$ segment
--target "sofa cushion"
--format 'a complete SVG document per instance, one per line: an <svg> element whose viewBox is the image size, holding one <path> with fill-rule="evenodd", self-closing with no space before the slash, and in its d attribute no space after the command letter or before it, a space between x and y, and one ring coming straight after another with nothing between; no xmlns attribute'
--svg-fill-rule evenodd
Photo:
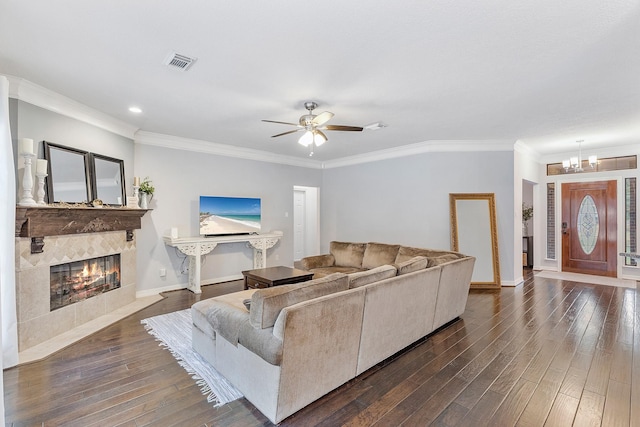
<svg viewBox="0 0 640 427"><path fill-rule="evenodd" d="M333 255L329 254L320 255L307 257L306 257L301 260L301 265L304 270L310 271L314 269L327 267L331 267L335 265L335 260Z"/></svg>
<svg viewBox="0 0 640 427"><path fill-rule="evenodd" d="M339 272L325 277L295 284L277 286L264 289L257 290L252 296L250 315L251 325L258 328L265 329L273 326L282 308L304 301L348 289L348 276Z"/></svg>
<svg viewBox="0 0 640 427"><path fill-rule="evenodd" d="M365 270L361 268L351 267L343 267L336 266L330 267L318 268L311 270L314 274L314 279L321 278L335 273L339 273L350 274L359 272Z"/></svg>
<svg viewBox="0 0 640 427"><path fill-rule="evenodd" d="M427 268L429 260L427 257L421 256L417 256L405 261L394 265L397 269L397 275L401 275Z"/></svg>
<svg viewBox="0 0 640 427"><path fill-rule="evenodd" d="M353 243L332 241L330 244L330 254L334 256L336 266L352 267L361 268L366 244L362 243Z"/></svg>
<svg viewBox="0 0 640 427"><path fill-rule="evenodd" d="M192 321L202 332L214 339L217 332L234 345L237 344L238 336L240 325L245 319L249 317L249 312L242 302L246 299L250 298L256 289L250 289L244 291L236 292L200 301L192 305Z"/></svg>
<svg viewBox="0 0 640 427"><path fill-rule="evenodd" d="M351 274L348 276L349 280L349 288L355 288L392 277L396 276L396 268L391 265L384 265L371 269L356 273Z"/></svg>
<svg viewBox="0 0 640 427"><path fill-rule="evenodd" d="M460 258L458 255L454 254L445 254L435 257L429 257L428 259L429 261L428 266L430 267L440 265L445 263L448 262L456 260Z"/></svg>
<svg viewBox="0 0 640 427"><path fill-rule="evenodd" d="M362 263L362 267L366 269L370 269L385 265L394 264L400 245L393 245L371 242L366 245Z"/></svg>
<svg viewBox="0 0 640 427"><path fill-rule="evenodd" d="M405 246L401 246L398 251L398 254L396 258L395 263L396 264L406 261L416 256L437 257L443 255L448 255L452 254L459 258L463 256L463 255L456 252L440 250L430 249L417 248Z"/></svg>

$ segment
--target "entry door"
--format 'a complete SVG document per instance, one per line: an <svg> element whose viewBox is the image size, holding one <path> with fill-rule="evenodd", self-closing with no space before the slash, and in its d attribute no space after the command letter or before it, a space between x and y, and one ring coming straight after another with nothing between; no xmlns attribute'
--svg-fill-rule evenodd
<svg viewBox="0 0 640 427"><path fill-rule="evenodd" d="M617 211L616 181L601 181L586 183L570 183L562 184L562 271L613 277L617 277Z"/></svg>

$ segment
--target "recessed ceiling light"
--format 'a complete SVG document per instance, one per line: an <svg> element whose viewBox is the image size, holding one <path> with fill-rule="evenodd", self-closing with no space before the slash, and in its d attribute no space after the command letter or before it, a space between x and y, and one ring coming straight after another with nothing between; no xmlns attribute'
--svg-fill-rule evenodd
<svg viewBox="0 0 640 427"><path fill-rule="evenodd" d="M130 112L138 114L143 112L142 111L139 107L133 106L129 108L129 110Z"/></svg>

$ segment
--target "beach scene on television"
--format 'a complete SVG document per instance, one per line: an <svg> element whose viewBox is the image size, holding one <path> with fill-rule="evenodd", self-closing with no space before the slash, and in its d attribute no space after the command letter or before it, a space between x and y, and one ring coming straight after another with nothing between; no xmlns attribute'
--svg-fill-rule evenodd
<svg viewBox="0 0 640 427"><path fill-rule="evenodd" d="M219 197L213 196L200 196L200 235L221 235L258 233L261 229L261 199L255 198Z"/></svg>

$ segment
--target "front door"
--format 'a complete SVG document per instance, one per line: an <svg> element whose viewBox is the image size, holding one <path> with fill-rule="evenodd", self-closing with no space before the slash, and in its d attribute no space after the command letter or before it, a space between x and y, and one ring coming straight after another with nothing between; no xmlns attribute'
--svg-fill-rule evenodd
<svg viewBox="0 0 640 427"><path fill-rule="evenodd" d="M617 277L617 197L616 193L617 181L600 181L585 183L568 183L562 184L562 271L614 277Z"/></svg>

